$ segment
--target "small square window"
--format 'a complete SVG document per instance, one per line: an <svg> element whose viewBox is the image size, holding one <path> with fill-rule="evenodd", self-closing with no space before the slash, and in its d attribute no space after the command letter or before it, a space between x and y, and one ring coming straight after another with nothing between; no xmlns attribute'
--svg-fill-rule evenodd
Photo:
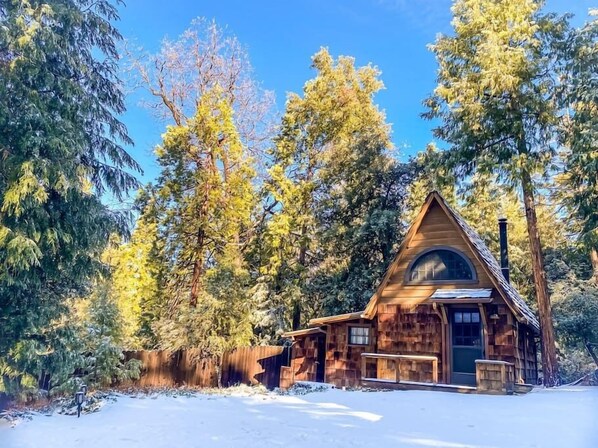
<svg viewBox="0 0 598 448"><path fill-rule="evenodd" d="M354 345L369 345L369 327L362 327L351 326L349 329L349 344Z"/></svg>

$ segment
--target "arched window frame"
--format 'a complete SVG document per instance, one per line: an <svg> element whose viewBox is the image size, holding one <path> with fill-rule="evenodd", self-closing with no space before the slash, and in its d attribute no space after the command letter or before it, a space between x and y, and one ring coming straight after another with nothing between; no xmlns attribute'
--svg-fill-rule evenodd
<svg viewBox="0 0 598 448"><path fill-rule="evenodd" d="M454 283L465 284L473 284L478 283L477 271L468 256L459 250L449 246L434 246L426 249L417 254L411 261L407 267L404 279L404 284L421 285L450 284ZM420 258L430 253L439 250L443 250L452 252L461 257L466 262L472 273L472 279L454 280L428 280L416 281L410 280L412 269Z"/></svg>

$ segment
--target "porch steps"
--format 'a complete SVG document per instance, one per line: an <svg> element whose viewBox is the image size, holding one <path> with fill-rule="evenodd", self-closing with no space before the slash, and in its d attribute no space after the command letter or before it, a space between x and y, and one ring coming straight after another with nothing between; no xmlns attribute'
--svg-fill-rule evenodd
<svg viewBox="0 0 598 448"><path fill-rule="evenodd" d="M416 390L439 391L462 393L478 393L477 388L473 386L446 384L438 384L410 381L401 381L397 383L393 380L370 379L366 378L361 380L362 387L376 389L407 390Z"/></svg>

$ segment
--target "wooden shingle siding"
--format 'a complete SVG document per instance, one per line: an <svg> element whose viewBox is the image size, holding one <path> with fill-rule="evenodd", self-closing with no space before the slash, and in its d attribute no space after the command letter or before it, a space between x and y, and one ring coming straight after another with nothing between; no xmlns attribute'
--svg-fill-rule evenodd
<svg viewBox="0 0 598 448"><path fill-rule="evenodd" d="M420 305L413 309L399 305L380 304L378 310L378 353L409 355L427 355L436 356L439 360L439 371L442 371L442 324L439 315L433 310L432 305ZM400 362L400 369L401 379L411 381L432 381L432 371L430 363ZM378 363L378 378L386 378L394 373L394 366L388 366L385 370L383 362Z"/></svg>
<svg viewBox="0 0 598 448"><path fill-rule="evenodd" d="M354 387L359 385L361 374L361 354L375 350L376 344L376 328L374 323L363 319L331 324L327 328L326 356L325 377L326 382L334 384L338 387ZM369 345L349 345L349 326L366 326L370 327L370 336Z"/></svg>
<svg viewBox="0 0 598 448"><path fill-rule="evenodd" d="M517 361L515 365L515 379L516 383L537 384L537 370L536 347L533 331L528 327L524 325L519 325L517 329L517 346L516 357Z"/></svg>
<svg viewBox="0 0 598 448"><path fill-rule="evenodd" d="M515 321L512 314L506 305L499 305L497 308L499 319L488 319L488 351L486 359L504 361L515 364L515 353L514 342L515 334L514 329L515 325Z"/></svg>
<svg viewBox="0 0 598 448"><path fill-rule="evenodd" d="M317 363L318 338L323 337L318 335L308 335L308 336L297 338L292 347L291 368L291 375L293 382L298 381L316 381Z"/></svg>
<svg viewBox="0 0 598 448"><path fill-rule="evenodd" d="M523 324L518 324L510 309L504 304L499 304L497 308L499 319L488 319L488 344L486 359L504 361L514 364L515 368L515 382L518 383L524 382L528 384L535 384L537 380L536 350L533 330Z"/></svg>

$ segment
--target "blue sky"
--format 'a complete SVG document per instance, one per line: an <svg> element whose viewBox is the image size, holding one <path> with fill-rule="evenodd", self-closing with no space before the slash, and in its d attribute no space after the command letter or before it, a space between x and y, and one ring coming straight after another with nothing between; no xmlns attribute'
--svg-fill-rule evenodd
<svg viewBox="0 0 598 448"><path fill-rule="evenodd" d="M246 46L255 71L255 78L267 89L275 92L278 110L282 113L287 92L300 92L304 83L315 74L310 68L310 57L322 46L328 47L332 55L354 55L357 65L374 64L380 68L386 89L377 95L376 101L385 112L393 130L393 142L399 150L399 158L404 159L422 149L432 140L431 130L432 124L421 119L422 101L435 86L436 62L426 46L434 41L436 33L450 33L450 0L194 0L126 0L126 7L121 8L121 22L117 25L123 35L150 51L156 51L164 35L174 38L185 30L193 19L200 16L215 20L220 26L224 26ZM152 180L159 172L152 153L154 146L159 143L164 126L138 104L135 95L128 99L128 111L123 118L136 145L130 151L146 171L141 180ZM589 8L597 5L597 0L548 0L545 11L571 12L576 15L574 23L578 24L585 20Z"/></svg>

